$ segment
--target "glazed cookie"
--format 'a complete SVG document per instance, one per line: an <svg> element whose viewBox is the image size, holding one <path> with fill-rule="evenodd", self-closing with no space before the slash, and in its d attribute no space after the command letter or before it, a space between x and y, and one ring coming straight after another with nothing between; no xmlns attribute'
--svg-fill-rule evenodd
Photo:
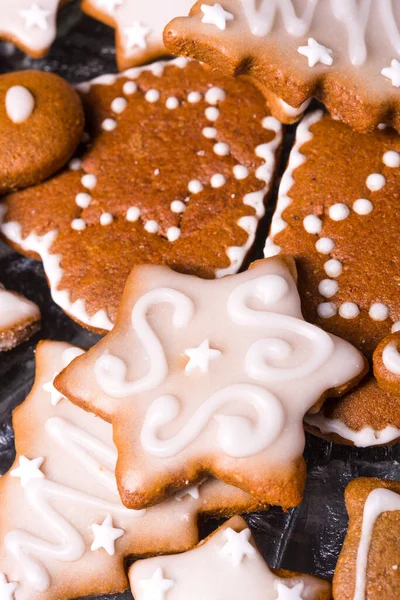
<svg viewBox="0 0 400 600"><path fill-rule="evenodd" d="M167 264L177 270L208 278L219 277L239 270L253 246L259 222L264 215L266 196L271 187L282 139L281 124L268 114L262 94L248 82L222 76L195 62L179 59L170 63L155 63L145 68L129 70L120 76L109 75L80 86L85 105L92 139L80 159L74 159L68 168L46 184L4 198L6 212L1 231L10 244L29 256L42 258L54 301L73 318L89 328L103 332L112 328L125 282L133 265L144 263Z"/></svg>
<svg viewBox="0 0 400 600"><path fill-rule="evenodd" d="M374 353L373 360L374 374L381 388L394 396L400 397L400 331L387 337L379 344Z"/></svg>
<svg viewBox="0 0 400 600"><path fill-rule="evenodd" d="M173 19L164 32L164 42L171 53L191 56L210 64L226 73L237 75L247 75L301 114L304 104L313 96L324 103L331 113L358 131L367 132L383 122L400 128L400 3L395 0L357 2L359 1L313 0L224 0L220 3L200 0L194 6L189 17Z"/></svg>
<svg viewBox="0 0 400 600"><path fill-rule="evenodd" d="M82 0L82 10L89 15L115 28L116 32L116 57L119 70L124 70L164 56L168 53L163 42L163 31L168 22L174 17L188 15L194 0L175 0L168 2L156 0L149 0L145 2L138 0Z"/></svg>
<svg viewBox="0 0 400 600"><path fill-rule="evenodd" d="M199 514L230 514L236 510L252 510L257 507L251 497L236 489L213 480L207 481L196 487L184 490L181 495L147 511L132 511L123 507L118 496L114 474L116 454L110 425L66 401L52 386L53 376L83 351L78 348L56 342L42 342L37 348L37 372L33 391L13 415L17 455L10 472L0 479L1 506L0 525L2 544L0 550L0 598L9 600L67 600L78 597L122 591L129 587L123 563L129 555L142 556L164 552L186 551L199 540L197 521Z"/></svg>
<svg viewBox="0 0 400 600"><path fill-rule="evenodd" d="M46 54L53 42L56 36L56 25L57 13L60 6L69 1L67 0L40 0L40 2L35 2L31 0L0 0L0 12L1 16L0 25L0 39L13 43L30 56L34 58L38 58L42 57Z"/></svg>
<svg viewBox="0 0 400 600"><path fill-rule="evenodd" d="M142 508L159 502L175 491L209 474L250 493L261 502L288 507L295 506L301 501L305 478L303 417L308 410L320 407L327 394L338 395L347 390L366 371L363 356L348 343L308 324L301 315L293 261L275 258L257 262L246 272L214 281L179 274L164 266L146 265L134 269L127 283L116 324L112 332L55 379L57 389L80 406L111 422L118 451L117 480L122 501L129 508Z"/></svg>
<svg viewBox="0 0 400 600"><path fill-rule="evenodd" d="M36 184L48 177L65 165L78 146L83 131L84 121L82 106L78 96L68 83L54 74L32 70L10 73L0 76L0 140L2 151L0 166L0 195Z"/></svg>
<svg viewBox="0 0 400 600"><path fill-rule="evenodd" d="M326 581L309 575L281 571L277 574L270 570L259 552L246 522L240 517L234 517L191 551L181 555L156 557L138 561L130 567L129 576L132 592L136 600L185 600L189 598L193 600L217 600L221 598L240 600L247 596L253 600L331 600L331 585Z"/></svg>
<svg viewBox="0 0 400 600"><path fill-rule="evenodd" d="M400 482L375 479L361 478L353 481L347 486L345 494L346 506L349 516L349 524L345 542L338 561L333 581L334 600L393 600L400 597L400 546L398 542L400 531Z"/></svg>
<svg viewBox="0 0 400 600"><path fill-rule="evenodd" d="M41 317L39 308L32 302L17 293L7 291L0 283L0 351L10 350L22 342L27 340L40 329L40 321Z"/></svg>
<svg viewBox="0 0 400 600"><path fill-rule="evenodd" d="M298 128L296 141L280 186L278 201L265 251L267 257L281 252L294 255L299 271L299 288L306 319L351 342L363 352L371 362L373 352L382 339L400 326L399 269L400 253L396 215L400 209L400 137L389 127L366 135L358 134L342 123L318 111L305 117ZM357 445L371 445L392 441L399 436L400 408L392 395L379 386L371 376L361 387L332 404L327 404L322 414L306 421L329 436L337 435Z"/></svg>

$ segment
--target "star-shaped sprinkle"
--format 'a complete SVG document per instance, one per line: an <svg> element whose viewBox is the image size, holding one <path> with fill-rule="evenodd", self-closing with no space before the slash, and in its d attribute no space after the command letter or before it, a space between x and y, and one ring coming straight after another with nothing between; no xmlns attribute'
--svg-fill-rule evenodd
<svg viewBox="0 0 400 600"><path fill-rule="evenodd" d="M180 502L181 501L186 497L189 496L193 499L197 501L200 497L200 487L206 480L204 479L197 484L198 485L191 486L182 490L178 491L175 495L175 499Z"/></svg>
<svg viewBox="0 0 400 600"><path fill-rule="evenodd" d="M231 557L232 564L235 568L240 565L245 557L251 558L256 556L256 550L249 542L251 536L251 532L248 528L238 532L229 527L225 530L224 535L225 539L227 540L225 544L221 549L221 555Z"/></svg>
<svg viewBox="0 0 400 600"><path fill-rule="evenodd" d="M297 51L302 55L308 58L308 67L314 67L318 63L330 66L333 62L332 54L332 50L320 44L313 38L308 38L308 46L300 46Z"/></svg>
<svg viewBox="0 0 400 600"><path fill-rule="evenodd" d="M284 583L277 583L277 589L278 595L277 600L303 600L303 596L301 595L304 590L304 584L305 583L301 582L291 588L287 587Z"/></svg>
<svg viewBox="0 0 400 600"><path fill-rule="evenodd" d="M101 525L97 524L92 524L92 530L94 534L94 539L90 550L95 551L99 549L104 548L111 557L115 554L115 541L124 535L125 530L113 527L112 517L108 514Z"/></svg>
<svg viewBox="0 0 400 600"><path fill-rule="evenodd" d="M113 13L116 9L118 7L122 5L123 4L123 0L97 0L96 4L98 8L101 8L105 10L109 13Z"/></svg>
<svg viewBox="0 0 400 600"><path fill-rule="evenodd" d="M227 21L231 21L235 18L232 14L224 10L221 4L217 3L212 6L204 4L201 5L201 10L203 14L202 22L206 24L211 24L216 26L221 30L225 31Z"/></svg>
<svg viewBox="0 0 400 600"><path fill-rule="evenodd" d="M390 67L386 67L382 69L381 74L385 77L391 80L393 87L400 87L400 61L393 59Z"/></svg>
<svg viewBox="0 0 400 600"><path fill-rule="evenodd" d="M144 590L144 596L143 600L164 600L166 596L167 591L173 587L174 583L172 580L166 579L164 578L162 569L158 568L150 579L145 580L141 580L139 583L140 587Z"/></svg>
<svg viewBox="0 0 400 600"><path fill-rule="evenodd" d="M44 475L40 469L44 461L44 458L40 457L31 460L23 456L19 456L19 467L13 469L10 473L11 476L20 478L22 487L24 487L33 479L43 479Z"/></svg>
<svg viewBox="0 0 400 600"><path fill-rule="evenodd" d="M48 29L48 25L47 18L51 15L51 11L46 10L41 8L37 3L33 3L29 9L20 10L20 14L25 21L25 29L30 29L36 27L44 31Z"/></svg>
<svg viewBox="0 0 400 600"><path fill-rule="evenodd" d="M14 594L16 590L18 587L18 583L16 582L12 582L8 583L6 578L4 574L0 572L0 596L1 600L13 600L14 598Z"/></svg>
<svg viewBox="0 0 400 600"><path fill-rule="evenodd" d="M55 378L58 374L59 373L54 373L52 380L47 382L43 385L43 390L51 394L51 404L56 407L58 403L63 399L63 395L59 392L56 389L53 384Z"/></svg>
<svg viewBox="0 0 400 600"><path fill-rule="evenodd" d="M146 49L147 47L146 37L151 33L151 29L142 24L138 21L134 21L130 27L124 28L124 33L126 41L126 45L128 49L132 49L136 47L142 49Z"/></svg>
<svg viewBox="0 0 400 600"><path fill-rule="evenodd" d="M208 339L205 339L198 347L186 349L184 354L190 358L184 370L189 374L196 369L200 369L202 373L209 373L209 362L218 358L221 356L221 352L218 350L210 348Z"/></svg>

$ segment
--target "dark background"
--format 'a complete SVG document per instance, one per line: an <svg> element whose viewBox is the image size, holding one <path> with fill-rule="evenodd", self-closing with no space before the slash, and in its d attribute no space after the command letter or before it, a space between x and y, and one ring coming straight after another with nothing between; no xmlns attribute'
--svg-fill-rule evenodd
<svg viewBox="0 0 400 600"><path fill-rule="evenodd" d="M247 519L270 566L312 573L331 579L347 527L347 518L343 498L343 491L348 482L358 476L374 476L400 480L399 446L384 448L360 449L339 446L308 436L306 451L308 475L305 497L301 506L286 513L276 507L265 513L248 515ZM20 292L40 305L43 319L41 331L31 340L10 352L0 354L0 472L4 473L10 466L14 458L14 442L11 421L11 412L26 396L32 384L34 375L34 349L40 339L62 340L88 348L98 338L73 322L52 302L41 264L23 257L10 250L0 240L0 280L7 288ZM61 9L57 39L46 59L32 60L8 44L0 44L0 73L29 68L36 68L60 74L72 83L81 82L102 74L116 71L113 30L85 16L79 9L79 2L75 0ZM276 196L276 188L264 226L259 245L252 258L260 258ZM296 127L289 127L279 175L283 172ZM211 521L202 525L204 533L208 533L218 523ZM133 597L127 592L122 595L106 597L127 600Z"/></svg>

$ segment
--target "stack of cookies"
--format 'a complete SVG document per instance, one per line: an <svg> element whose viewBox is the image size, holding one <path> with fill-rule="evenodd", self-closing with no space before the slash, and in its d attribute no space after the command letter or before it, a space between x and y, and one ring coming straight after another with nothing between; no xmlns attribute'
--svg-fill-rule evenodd
<svg viewBox="0 0 400 600"><path fill-rule="evenodd" d="M254 600L395 600L400 598L400 481L355 477L344 493L350 523L333 581L267 566L242 515L277 507L287 511L301 505L306 484L305 431L335 443L363 448L400 442L400 229L396 220L400 199L400 4L395 0L252 0L194 1L82 0L81 11L116 30L116 62L119 70L73 86L49 71L17 71L0 75L1 156L0 161L0 233L6 245L42 265L54 303L81 327L101 336L88 350L65 342L40 339L39 297L27 299L0 286L0 350L9 350L36 334L36 377L30 394L13 413L16 461L0 480L0 600L64 600L131 590L135 600L242 600L247 593ZM0 0L0 38L36 58L44 56L56 37L56 25L79 7L62 1ZM227 520L204 540L201 525L210 516Z"/></svg>

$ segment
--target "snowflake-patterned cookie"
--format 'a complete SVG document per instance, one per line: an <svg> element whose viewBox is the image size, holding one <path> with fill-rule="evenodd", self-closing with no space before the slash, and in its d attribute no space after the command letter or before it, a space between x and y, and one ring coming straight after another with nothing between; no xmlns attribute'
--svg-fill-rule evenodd
<svg viewBox="0 0 400 600"><path fill-rule="evenodd" d="M154 504L166 497L173 491L194 483L206 475L213 475L252 494L262 502L289 507L300 503L305 479L303 417L306 412L321 405L328 392L333 395L341 394L365 372L363 356L349 344L307 323L302 317L293 262L276 258L257 262L246 272L214 282L176 273L167 267L151 265L136 267L128 280L117 321L113 330L83 357L79 357L55 381L56 388L79 405L111 422L118 451L117 479L122 501L128 506L137 508Z"/></svg>
<svg viewBox="0 0 400 600"><path fill-rule="evenodd" d="M180 555L159 557L138 561L130 568L129 575L132 592L136 600L217 600L224 598L231 600L240 600L247 595L253 600L331 600L331 587L328 582L308 575L286 571L272 572L258 551L246 522L241 517L234 517L226 523L193 550Z"/></svg>

